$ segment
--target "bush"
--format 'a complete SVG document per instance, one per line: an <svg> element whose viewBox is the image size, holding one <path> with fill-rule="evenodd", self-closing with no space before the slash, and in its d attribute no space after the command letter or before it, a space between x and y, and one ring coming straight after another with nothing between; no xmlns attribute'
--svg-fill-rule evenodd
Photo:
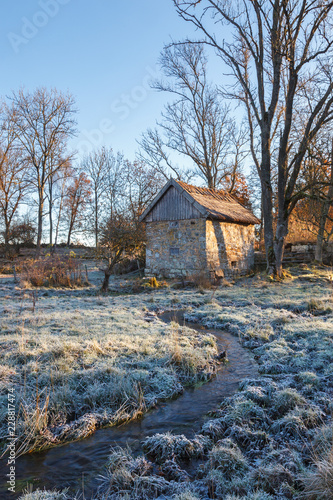
<svg viewBox="0 0 333 500"><path fill-rule="evenodd" d="M194 274L188 277L188 280L192 283L194 287L199 289L200 290L211 289L212 287L212 281L208 276L206 272L202 271Z"/></svg>
<svg viewBox="0 0 333 500"><path fill-rule="evenodd" d="M65 287L84 286L89 284L82 279L81 269L79 262L72 253L68 256L55 256L47 255L38 259L29 259L22 264L22 272L21 277L23 282L35 287L47 286L48 287Z"/></svg>
<svg viewBox="0 0 333 500"><path fill-rule="evenodd" d="M34 225L28 220L23 220L25 221L13 223L10 231L9 238L10 243L21 246L22 245L30 248L34 246L34 241L36 234L36 229Z"/></svg>

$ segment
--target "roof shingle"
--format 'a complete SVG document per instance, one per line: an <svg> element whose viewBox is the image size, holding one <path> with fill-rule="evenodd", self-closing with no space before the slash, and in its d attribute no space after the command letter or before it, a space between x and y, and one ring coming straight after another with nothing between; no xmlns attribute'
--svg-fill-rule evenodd
<svg viewBox="0 0 333 500"><path fill-rule="evenodd" d="M206 210L208 219L209 218L215 219L226 222L249 224L257 224L261 222L251 211L242 205L231 195L223 191L199 187L187 184L181 181L174 181L185 191L200 205Z"/></svg>

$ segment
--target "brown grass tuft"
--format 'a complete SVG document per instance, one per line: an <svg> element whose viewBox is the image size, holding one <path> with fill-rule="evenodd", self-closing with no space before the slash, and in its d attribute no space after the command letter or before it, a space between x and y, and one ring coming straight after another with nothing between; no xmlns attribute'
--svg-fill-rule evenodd
<svg viewBox="0 0 333 500"><path fill-rule="evenodd" d="M71 255L67 256L55 256L45 255L47 256L36 259L29 259L24 262L22 266L21 283L25 286L42 287L40 286L53 287L69 287L84 286L88 284L82 278L81 270L79 262L76 258Z"/></svg>
<svg viewBox="0 0 333 500"><path fill-rule="evenodd" d="M304 474L301 479L304 486L304 491L302 498L309 500L321 500L333 498L333 450L331 449L327 455L315 458L315 469L311 472Z"/></svg>

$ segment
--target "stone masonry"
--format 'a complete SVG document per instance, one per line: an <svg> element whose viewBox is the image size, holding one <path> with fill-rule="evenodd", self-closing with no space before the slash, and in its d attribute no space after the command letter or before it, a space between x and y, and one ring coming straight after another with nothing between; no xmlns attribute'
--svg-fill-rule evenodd
<svg viewBox="0 0 333 500"><path fill-rule="evenodd" d="M147 247L146 252L146 275L169 278L194 275L204 273L210 276L230 276L247 272L254 266L254 226L208 220L200 218L186 220L146 222Z"/></svg>

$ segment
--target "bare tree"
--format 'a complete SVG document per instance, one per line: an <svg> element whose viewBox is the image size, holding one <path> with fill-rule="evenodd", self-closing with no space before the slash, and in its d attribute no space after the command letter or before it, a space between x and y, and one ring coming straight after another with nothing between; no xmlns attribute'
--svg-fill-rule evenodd
<svg viewBox="0 0 333 500"><path fill-rule="evenodd" d="M155 82L154 86L157 90L170 93L176 100L166 106L163 113L157 129L147 131L140 142L141 150L140 156L143 161L153 167L168 179L171 175L187 181L195 175L200 176L209 188L216 188L222 185L225 178L234 176L243 155L242 148L235 148L236 144L240 146L240 137L236 132L236 126L230 115L230 110L222 103L221 96L217 89L208 82L207 73L207 60L202 45L185 43L165 48L160 59L162 69L166 77L166 81ZM175 165L171 152L175 152L188 159L193 166L185 170ZM237 162L233 159L237 155Z"/></svg>
<svg viewBox="0 0 333 500"><path fill-rule="evenodd" d="M302 170L298 183L298 189L307 193L307 197L299 203L296 208L294 217L296 221L306 225L309 231L316 235L315 261L322 262L324 244L328 242L333 233L333 221L331 208L333 204L333 145L329 134L325 134L320 136L309 148L305 159L303 163Z"/></svg>
<svg viewBox="0 0 333 500"><path fill-rule="evenodd" d="M15 115L13 109L4 106L1 116L0 133L0 213L4 226L4 240L7 251L11 232L11 226L18 212L19 207L28 191L27 170L26 162L22 158L20 149L17 143L17 138L14 126L15 120Z"/></svg>
<svg viewBox="0 0 333 500"><path fill-rule="evenodd" d="M333 143L330 156L328 179L327 179L329 184L327 188L323 193L323 198L320 204L320 216L319 218L317 238L315 252L315 261L322 263L323 259L323 248L324 244L325 234L326 233L328 241L332 234L333 227L329 232L326 227L328 221L332 222L330 215L330 210L333 204Z"/></svg>
<svg viewBox="0 0 333 500"><path fill-rule="evenodd" d="M241 0L237 2L222 0L206 0L200 1L172 0L180 16L194 25L204 36L203 43L211 45L231 70L235 84L229 95L245 103L249 125L251 150L261 182L264 225L264 233L268 272L281 276L283 255L289 216L296 204L305 194L297 189L297 181L307 149L320 130L332 120L333 84L331 76L332 52L331 14L333 2L325 0L274 0L268 3L257 0ZM296 136L291 137L299 109L303 110L303 123ZM276 201L277 211L275 228L273 223L274 217L273 187L274 162L276 166Z"/></svg>
<svg viewBox="0 0 333 500"><path fill-rule="evenodd" d="M91 182L87 177L85 173L82 172L78 175L73 177L65 195L64 210L68 224L67 246L69 246L71 242L71 237L74 230L81 224L82 227L82 216L90 200L91 194L90 186Z"/></svg>
<svg viewBox="0 0 333 500"><path fill-rule="evenodd" d="M57 245L62 223L64 218L64 210L65 198L68 187L71 181L75 175L75 172L71 165L71 164L66 165L60 170L59 175L55 176L55 182L52 189L54 203L52 204L55 217L55 233L54 240L53 251L55 251Z"/></svg>
<svg viewBox="0 0 333 500"><path fill-rule="evenodd" d="M127 212L130 213L134 220L139 220L140 216L165 183L164 177L153 168L146 165L142 161L137 161L133 163L127 162L126 169L126 186L124 192L126 208Z"/></svg>
<svg viewBox="0 0 333 500"><path fill-rule="evenodd" d="M103 197L105 188L106 176L107 152L106 148L103 147L99 150L93 151L83 159L80 169L87 174L91 182L92 198L91 205L92 203L93 225L93 232L95 240L95 247L98 248L99 242L99 236L102 213L103 205Z"/></svg>
<svg viewBox="0 0 333 500"><path fill-rule="evenodd" d="M118 214L114 214L113 218L108 220L101 228L101 242L103 246L104 252L108 259L108 264L104 272L104 278L101 290L107 292L110 276L112 275L115 265L127 258L138 255L144 244L145 233L143 227L143 225L129 215L131 214L120 213Z"/></svg>
<svg viewBox="0 0 333 500"><path fill-rule="evenodd" d="M123 154L119 152L115 154L112 148L104 148L103 153L105 165L104 166L105 170L104 181L103 200L105 215L106 218L113 218L113 215L119 211L119 206L123 201L125 193L128 165L128 161L125 159Z"/></svg>
<svg viewBox="0 0 333 500"><path fill-rule="evenodd" d="M155 169L148 167L139 161L132 163L121 157L121 170L119 170L119 158L109 151L108 177L106 185L105 197L112 186L112 197L107 200L106 210L104 214L105 218L100 226L101 234L99 251L102 257L107 260L107 266L104 270L105 276L102 287L103 292L107 290L110 277L114 270L115 266L125 259L134 258L139 258L144 250L145 233L143 224L139 222L139 217L157 193L164 183L164 178L156 173ZM111 178L112 183L108 184Z"/></svg>
<svg viewBox="0 0 333 500"><path fill-rule="evenodd" d="M38 198L38 217L37 248L41 246L44 211L45 195L45 188L52 177L69 162L71 155L67 153L67 142L75 133L76 122L74 118L75 111L73 98L70 94L66 95L54 89L39 88L31 93L22 89L12 95L11 100L15 113L15 131L25 152L25 158L31 168L31 182L36 190Z"/></svg>

